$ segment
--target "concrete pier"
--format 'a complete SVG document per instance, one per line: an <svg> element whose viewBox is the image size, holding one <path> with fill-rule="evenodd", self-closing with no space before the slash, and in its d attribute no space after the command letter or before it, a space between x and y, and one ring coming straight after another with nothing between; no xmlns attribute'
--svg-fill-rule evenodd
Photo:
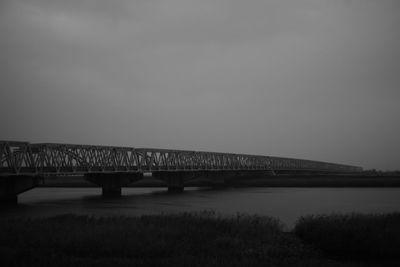
<svg viewBox="0 0 400 267"><path fill-rule="evenodd" d="M168 191L172 193L176 193L183 192L184 190L184 183L195 178L197 174L197 172L189 171L157 171L152 173L152 176L156 179L162 180L166 182L168 187Z"/></svg>
<svg viewBox="0 0 400 267"><path fill-rule="evenodd" d="M35 187L39 184L40 179L38 176L20 175L11 175L9 176L0 176L0 205L5 205L7 206L12 205L16 205L18 202L18 194L22 193Z"/></svg>
<svg viewBox="0 0 400 267"><path fill-rule="evenodd" d="M133 172L129 173L119 172L117 173L89 173L85 174L85 179L101 187L102 187L102 197L117 197L121 196L122 187L139 180L143 178L143 172Z"/></svg>

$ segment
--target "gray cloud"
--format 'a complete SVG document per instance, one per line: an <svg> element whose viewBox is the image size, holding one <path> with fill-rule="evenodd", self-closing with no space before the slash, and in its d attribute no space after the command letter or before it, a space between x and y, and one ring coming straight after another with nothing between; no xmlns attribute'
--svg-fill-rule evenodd
<svg viewBox="0 0 400 267"><path fill-rule="evenodd" d="M189 1L185 0L105 1L4 0L0 4L0 51L2 87L0 94L0 139L24 139L34 142L59 142L143 146L248 153L306 158L360 165L367 168L398 169L400 96L400 35L398 30L400 5L396 0L315 1L311 0L281 1Z"/></svg>

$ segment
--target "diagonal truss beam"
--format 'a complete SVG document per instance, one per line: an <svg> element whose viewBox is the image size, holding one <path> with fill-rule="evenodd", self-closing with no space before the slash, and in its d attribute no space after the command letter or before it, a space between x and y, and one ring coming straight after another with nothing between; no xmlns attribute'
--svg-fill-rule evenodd
<svg viewBox="0 0 400 267"><path fill-rule="evenodd" d="M357 172L363 169L359 167L316 161L288 158L239 154L193 151L161 149L82 145L49 143L33 144L26 142L0 141L0 175L20 174L33 175L44 175L81 174L95 172L141 172L164 171L192 171L251 170L267 170L272 171L277 170L343 172Z"/></svg>

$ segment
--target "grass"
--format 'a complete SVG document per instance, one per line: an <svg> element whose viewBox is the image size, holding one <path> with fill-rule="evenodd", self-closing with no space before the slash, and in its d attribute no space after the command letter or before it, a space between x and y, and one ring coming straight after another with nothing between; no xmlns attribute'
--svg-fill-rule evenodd
<svg viewBox="0 0 400 267"><path fill-rule="evenodd" d="M283 232L283 224L278 220L270 217L252 216L239 214L231 217L222 217L211 211L197 213L186 213L171 215L156 215L136 217L95 217L71 215L65 215L48 218L26 219L0 219L0 266L360 266L358 261L341 262L334 248L348 248L342 242L358 242L358 244L373 242L383 233L382 239L378 239L377 244L365 245L367 249L362 252L378 249L380 245L385 245L376 256L383 257L399 251L398 242L399 235L398 226L399 214L377 216L349 215L318 216L301 218L292 233ZM365 235L365 229L359 227L364 227L377 234L372 236ZM394 237L395 242L384 240L388 235ZM349 233L360 237L352 239L348 237ZM334 228L338 223L344 227ZM357 224L352 228L351 223Z"/></svg>
<svg viewBox="0 0 400 267"><path fill-rule="evenodd" d="M294 233L304 241L320 249L326 255L338 259L367 260L373 260L377 261L386 260L396 260L400 258L400 213L382 214L357 214L336 214L330 215L308 216L300 218L295 226Z"/></svg>

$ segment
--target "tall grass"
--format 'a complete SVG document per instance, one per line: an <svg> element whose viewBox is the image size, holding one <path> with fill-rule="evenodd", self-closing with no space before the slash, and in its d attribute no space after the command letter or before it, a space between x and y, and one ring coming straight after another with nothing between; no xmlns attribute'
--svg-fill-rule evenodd
<svg viewBox="0 0 400 267"><path fill-rule="evenodd" d="M96 266L160 265L167 266L219 266L223 265L238 266L258 266L266 264L283 266L314 254L295 237L282 232L282 224L274 218L242 215L226 218L220 217L211 212L175 214L174 215L131 217L117 217L97 218L85 216L67 215L44 219L22 220L0 220L0 266L71 266L75 265Z"/></svg>
<svg viewBox="0 0 400 267"><path fill-rule="evenodd" d="M365 266L384 266L399 266L400 260L400 213L381 215L364 215L358 214L307 216L300 218L292 233L283 232L283 227L280 221L270 217L252 216L240 214L230 217L222 217L211 211L196 213L186 213L171 215L155 215L136 217L99 217L64 215L48 218L24 219L10 219L0 218L0 266L188 266L363 266L371 259L375 259L374 264ZM351 260L344 263L337 260Z"/></svg>
<svg viewBox="0 0 400 267"><path fill-rule="evenodd" d="M381 260L385 260L400 259L400 213L382 214L381 215L375 214L354 214L340 214L328 215L308 216L300 218L295 226L294 233L304 241L318 248L328 256L340 259Z"/></svg>

